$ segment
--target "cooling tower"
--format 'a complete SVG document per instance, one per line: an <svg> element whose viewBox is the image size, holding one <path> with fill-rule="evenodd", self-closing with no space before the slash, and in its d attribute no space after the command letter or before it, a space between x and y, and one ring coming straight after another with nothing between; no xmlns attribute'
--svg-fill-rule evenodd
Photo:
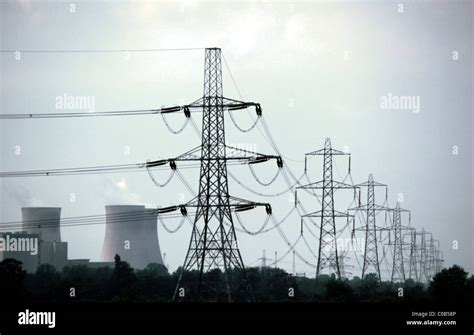
<svg viewBox="0 0 474 335"><path fill-rule="evenodd" d="M143 269L150 263L156 263L163 264L158 240L157 229L157 215L151 210L139 205L113 205L109 206L105 206L106 212L106 228L104 242L100 260L103 262L113 262L116 254L120 255L121 259L128 262L134 269Z"/></svg>
<svg viewBox="0 0 474 335"><path fill-rule="evenodd" d="M60 227L60 223L61 207L22 207L22 230L32 234L39 234L42 241L47 242L61 242Z"/></svg>

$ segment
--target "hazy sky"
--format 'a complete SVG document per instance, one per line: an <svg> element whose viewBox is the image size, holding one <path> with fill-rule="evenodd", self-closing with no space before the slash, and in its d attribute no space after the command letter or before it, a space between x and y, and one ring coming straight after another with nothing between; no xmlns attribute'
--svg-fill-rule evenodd
<svg viewBox="0 0 474 335"><path fill-rule="evenodd" d="M473 2L441 1L404 1L403 9L395 2L282 2L263 1L235 2L122 2L76 1L72 12L70 2L1 1L1 50L54 50L184 48L221 47L242 96L262 104L265 119L291 170L298 176L303 172L304 153L322 148L325 137L331 137L334 148L351 151L354 182L363 182L372 172L376 180L389 185L389 203L393 206L399 194L403 195L402 207L412 210L412 226L432 232L441 243L447 265L461 264L473 272L472 167L472 118ZM0 96L2 113L54 113L57 98L65 95L94 97L96 111L150 108L192 102L202 95L204 50L116 53L22 53L19 61L13 53L0 53ZM2 156L0 170L4 171L135 163L159 157L173 157L198 145L199 139L190 126L180 135L170 134L160 116L0 121ZM10 179L1 181L1 221L16 221L21 219L21 206L61 206L63 217L106 213L103 205L138 203L156 207L183 202L191 196L177 178L164 190L154 186L145 172L122 174ZM69 242L69 257L99 259L105 225L63 228L62 239ZM289 249L276 230L256 237L239 234L240 247L245 264L258 265L264 248L269 259ZM172 271L183 263L191 228L188 224L176 234L169 234L159 225L160 244ZM226 126L228 143L244 145L263 153L274 153L259 131L240 134L227 117ZM293 206L292 197L260 198L246 191L230 179L230 191L235 196L272 203L276 219L282 218ZM267 189L257 184L246 166L228 168L261 193L275 193L287 187L282 177ZM384 109L380 100L390 96L419 98L419 114L406 109ZM295 213L281 227L293 242L300 233L300 219ZM241 214L250 230L257 230L265 220L264 209L252 214ZM233 98L240 98L228 72L224 68L224 95ZM256 166L256 171L267 181L276 170L275 164ZM310 166L313 182L321 178L322 160L313 159ZM196 191L198 184L198 170L182 172ZM236 121L246 127L252 123L247 112L235 112ZM297 259L297 271L313 276L315 270ZM317 262L302 242L296 248L311 263ZM342 159L336 162L335 179L345 174L346 164ZM184 115L178 114L166 118L177 128L183 121ZM319 210L316 201L304 197L305 208L312 211ZM278 265L291 272L291 255ZM336 207L344 212L348 197L336 201ZM313 236L305 234L314 251L317 245ZM348 255L353 266L360 260L354 255ZM156 172L157 177L164 181L168 173ZM459 250L452 249L454 239L459 242ZM200 114L195 114L196 123L201 126ZM358 276L360 270L348 269ZM389 268L382 266L384 276Z"/></svg>

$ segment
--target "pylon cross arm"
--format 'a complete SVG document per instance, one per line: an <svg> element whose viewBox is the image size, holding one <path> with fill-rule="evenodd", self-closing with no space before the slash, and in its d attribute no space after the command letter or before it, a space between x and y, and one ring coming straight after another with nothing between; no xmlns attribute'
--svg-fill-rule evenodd
<svg viewBox="0 0 474 335"><path fill-rule="evenodd" d="M301 216L304 217L322 217L322 216L326 217L327 215L328 214L321 210L313 212L303 215ZM334 215L332 216L337 217L353 217L355 216L348 213L341 212L336 210L335 210L333 211Z"/></svg>
<svg viewBox="0 0 474 335"><path fill-rule="evenodd" d="M261 107L259 103L251 102L246 102L228 98L218 96L214 96L209 96L200 98L189 104L183 105L179 105L167 107L163 107L153 110L158 114L167 114L179 112L183 111L188 118L191 111L200 111L206 107L212 107L214 106L222 108L224 110L236 110L245 109L251 107L255 107L257 116L262 116L262 111ZM210 102L211 98L215 98L211 104Z"/></svg>
<svg viewBox="0 0 474 335"><path fill-rule="evenodd" d="M297 189L322 189L328 187L324 185L324 181L319 181L317 182L316 182L301 186L297 187ZM353 189L356 188L352 185L336 181L332 181L332 183L331 187L334 189Z"/></svg>

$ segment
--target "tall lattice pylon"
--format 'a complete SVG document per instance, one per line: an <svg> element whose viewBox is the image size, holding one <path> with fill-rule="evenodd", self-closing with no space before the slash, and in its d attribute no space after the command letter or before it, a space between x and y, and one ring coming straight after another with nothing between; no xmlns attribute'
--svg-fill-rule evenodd
<svg viewBox="0 0 474 335"><path fill-rule="evenodd" d="M402 220L401 213L405 212L409 214L409 218L408 221L410 226L411 219L411 215L410 211L405 209L401 208L399 202L397 202L395 207L393 210L392 226L385 228L385 230L389 230L390 237L393 231L393 243L390 238L388 245L391 245L393 248L393 258L392 263L391 282L404 282L406 278L405 269L403 248L408 244L404 240L403 230L412 230L409 226L402 225Z"/></svg>
<svg viewBox="0 0 474 335"><path fill-rule="evenodd" d="M365 214L365 224L361 227L357 228L353 227L353 233L356 231L363 231L365 236L364 253L364 258L362 266L362 272L361 277L364 278L366 274L368 274L370 270L375 271L380 281L381 279L380 264L380 260L378 251L379 243L377 239L377 232L382 229L376 225L376 214L380 211L389 211L390 209L382 205L376 205L375 187L385 187L385 202L387 201L388 185L374 181L373 174L369 174L368 181L355 185L360 188L367 188L367 203L353 208L350 208L349 211L358 211Z"/></svg>
<svg viewBox="0 0 474 335"><path fill-rule="evenodd" d="M329 138L326 138L324 148L313 152L307 153L305 157L305 173L307 169L307 156L323 156L323 180L296 188L295 193L296 204L297 202L297 191L300 189L304 190L317 189L322 189L321 206L321 210L311 213L302 216L302 220L306 217L315 217L320 218L319 235L318 256L316 274L316 279L325 269L329 274L335 273L338 279L341 279L341 274L337 246L337 239L336 218L346 217L354 217L349 214L335 210L334 197L334 189L355 189L353 185L346 184L333 179L333 156L342 155L346 155L350 157L350 154L337 150L331 148L331 142ZM350 172L350 158L349 160L349 174Z"/></svg>
<svg viewBox="0 0 474 335"><path fill-rule="evenodd" d="M276 158L280 169L283 162L279 156L264 155L226 145L225 139L224 112L228 110L235 110L255 106L258 116L262 115L260 105L252 102L244 102L223 97L221 48L207 48L205 52L204 87L203 97L188 105L163 109L172 112L183 109L186 115L192 110L199 109L203 112L201 145L175 158L161 161L156 164L167 162L175 169L177 162L188 161L200 161L200 179L198 195L188 203L180 206L182 213L187 213L186 207L194 207L196 210L190 242L182 270L173 296L173 300L222 300L223 292L227 301L238 300L253 300L253 294L245 270L238 244L231 211L241 211L253 209L257 206L265 206L268 215L272 214L270 204L254 202L230 196L228 188L227 161L255 164ZM221 281L206 279L204 275L214 268L222 271L224 286L222 290ZM198 273L197 281L183 277L184 273L196 269ZM162 212L174 210L177 206L161 209Z"/></svg>

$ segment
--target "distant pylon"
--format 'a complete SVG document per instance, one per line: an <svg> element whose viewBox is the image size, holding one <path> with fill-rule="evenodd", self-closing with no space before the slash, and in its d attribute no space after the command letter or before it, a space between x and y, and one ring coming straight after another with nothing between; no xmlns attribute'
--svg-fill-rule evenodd
<svg viewBox="0 0 474 335"><path fill-rule="evenodd" d="M347 268L352 266L346 264L346 259L350 258L347 256L348 250L345 251L339 251L338 256L338 261L340 270L341 278L348 278L348 275L351 275L352 273L347 271Z"/></svg>
<svg viewBox="0 0 474 335"><path fill-rule="evenodd" d="M416 230L412 228L409 235L410 235L410 240L409 261L409 279L412 279L417 282L419 281L418 270L418 264L417 257L418 251L417 247Z"/></svg>
<svg viewBox="0 0 474 335"><path fill-rule="evenodd" d="M422 232L418 233L421 237L421 241L419 247L419 282L424 283L430 282L429 281L430 277L429 270L429 263L428 246L429 242L427 240L427 235L429 235L432 233L426 232L423 227Z"/></svg>
<svg viewBox="0 0 474 335"><path fill-rule="evenodd" d="M266 268L267 266L267 260L271 260L266 257L266 251L264 248L262 252L262 257L258 259L262 261L261 266L262 268Z"/></svg>
<svg viewBox="0 0 474 335"><path fill-rule="evenodd" d="M409 225L411 221L411 215L409 210L401 209L398 201L394 210L393 211L393 221L392 226L384 229L389 230L389 237L393 231L394 237L394 241L389 240L388 244L393 246L393 256L392 265L391 282L404 282L406 278L405 274L405 270L403 249L406 244L403 239L403 230L411 230L410 226L403 226L402 223L401 213L406 211L409 215Z"/></svg>
<svg viewBox="0 0 474 335"><path fill-rule="evenodd" d="M428 278L431 279L438 271L437 261L439 248L439 241L433 238L433 235L431 235L430 240L428 246L428 255L427 259L428 267Z"/></svg>
<svg viewBox="0 0 474 335"><path fill-rule="evenodd" d="M400 208L400 204L398 201L393 212L393 226L392 226L394 234L393 251L392 271L392 275L391 282L405 282L405 266L403 262L403 246L404 244L402 230L405 229L410 229L410 227L406 227L402 225L402 221L401 212L408 212L410 216L410 211ZM411 221L409 218L409 222Z"/></svg>
<svg viewBox="0 0 474 335"><path fill-rule="evenodd" d="M336 218L344 217L346 218L353 217L352 215L335 210L334 199L334 189L355 189L353 185L346 184L333 179L333 156L338 155L345 155L349 156L349 166L348 170L350 174L350 154L337 150L331 148L331 142L329 138L326 138L324 148L323 149L305 154L305 173L307 169L307 156L318 155L323 156L323 180L296 188L295 193L295 199L297 204L297 191L301 189L305 190L312 189L321 189L322 193L321 210L311 213L302 216L302 220L306 217L316 217L320 218L318 256L316 274L316 279L325 268L331 273L335 273L339 280L341 277L337 246L337 239Z"/></svg>
<svg viewBox="0 0 474 335"><path fill-rule="evenodd" d="M436 259L436 273L438 273L442 270L443 262L443 252L441 250L437 250Z"/></svg>
<svg viewBox="0 0 474 335"><path fill-rule="evenodd" d="M381 211L389 211L390 209L381 205L376 205L375 191L375 187L385 187L385 203L387 199L388 188L386 184L379 183L374 181L373 174L369 174L368 181L355 185L360 188L364 187L367 188L367 203L353 208L350 208L349 211L357 211L365 213L365 217L366 221L363 227L357 228L353 227L353 234L357 231L363 231L365 235L364 257L361 276L362 280L371 268L377 275L379 280L381 280L380 264L380 260L378 252L378 246L379 242L377 239L377 231L382 229L376 225L376 212ZM359 202L361 197L359 195Z"/></svg>

